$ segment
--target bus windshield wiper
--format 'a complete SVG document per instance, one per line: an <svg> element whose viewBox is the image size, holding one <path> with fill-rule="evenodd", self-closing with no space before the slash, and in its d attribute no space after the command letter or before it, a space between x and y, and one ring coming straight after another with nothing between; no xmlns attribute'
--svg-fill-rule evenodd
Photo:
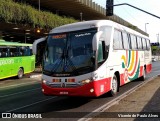
<svg viewBox="0 0 160 121"><path fill-rule="evenodd" d="M74 71L77 75L78 71L77 73L76 68L73 63L70 59L68 53L69 49L68 46L66 50L64 47L63 52L61 56L53 67L51 71L52 73L56 72L57 69L61 66L63 66L63 72L61 73L66 72L67 68L70 67L71 67L72 71Z"/></svg>
<svg viewBox="0 0 160 121"><path fill-rule="evenodd" d="M65 53L65 49L63 49L63 52L61 56L58 60L57 65L53 66L52 70L51 71L52 73L56 71L61 64L62 66L65 56L64 51Z"/></svg>
<svg viewBox="0 0 160 121"><path fill-rule="evenodd" d="M78 71L75 70L77 70L73 63L69 57L68 52L69 54L68 50L69 52L69 47L67 47L66 54L65 53L66 64L65 62L66 66L65 64L66 67L68 62L69 65L76 74L78 74Z"/></svg>

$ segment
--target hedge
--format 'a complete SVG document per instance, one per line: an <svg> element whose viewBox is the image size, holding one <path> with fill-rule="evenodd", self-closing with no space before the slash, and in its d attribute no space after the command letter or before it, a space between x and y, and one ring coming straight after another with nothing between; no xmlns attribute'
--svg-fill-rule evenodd
<svg viewBox="0 0 160 121"><path fill-rule="evenodd" d="M36 26L44 28L44 27L48 28L52 28L66 24L71 23L78 22L75 19L63 16L63 17L57 15L50 12L42 11L40 11L36 9L29 5L14 2L11 0L1 0L0 5L0 21L8 22L12 23L27 24L28 24L34 27Z"/></svg>

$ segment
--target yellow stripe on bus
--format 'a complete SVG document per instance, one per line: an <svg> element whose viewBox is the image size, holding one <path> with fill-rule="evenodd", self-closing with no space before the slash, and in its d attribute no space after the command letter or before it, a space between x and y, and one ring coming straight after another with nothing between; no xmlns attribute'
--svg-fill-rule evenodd
<svg viewBox="0 0 160 121"><path fill-rule="evenodd" d="M34 71L33 69L33 71L25 72L24 74L30 73Z"/></svg>
<svg viewBox="0 0 160 121"><path fill-rule="evenodd" d="M11 75L0 78L1 79L3 79L11 77L17 76L17 74L13 75ZM25 74L33 72L34 70L33 71L29 71L24 73Z"/></svg>
<svg viewBox="0 0 160 121"><path fill-rule="evenodd" d="M133 69L135 57L135 53L136 52L132 51L131 62L130 67L129 65L128 71L131 71Z"/></svg>
<svg viewBox="0 0 160 121"><path fill-rule="evenodd" d="M1 79L12 77L13 77L18 75L11 75L9 76L8 76L0 78Z"/></svg>
<svg viewBox="0 0 160 121"><path fill-rule="evenodd" d="M122 62L125 62L125 66L127 64L125 56L124 55L120 58L124 61Z"/></svg>

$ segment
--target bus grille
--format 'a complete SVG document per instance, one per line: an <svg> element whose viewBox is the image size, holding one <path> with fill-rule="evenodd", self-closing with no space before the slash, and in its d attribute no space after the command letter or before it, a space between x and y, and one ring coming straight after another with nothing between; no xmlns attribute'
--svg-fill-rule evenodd
<svg viewBox="0 0 160 121"><path fill-rule="evenodd" d="M64 85L63 84L49 84L49 86L54 88L75 88L75 87L78 87L81 86L79 84L67 84L65 83ZM63 86L62 85L63 85Z"/></svg>

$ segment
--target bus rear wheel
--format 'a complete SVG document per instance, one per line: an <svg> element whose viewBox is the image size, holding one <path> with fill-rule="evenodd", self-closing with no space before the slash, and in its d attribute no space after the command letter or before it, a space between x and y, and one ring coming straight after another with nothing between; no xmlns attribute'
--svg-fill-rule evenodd
<svg viewBox="0 0 160 121"><path fill-rule="evenodd" d="M111 81L111 89L109 93L111 97L112 96L113 96L117 94L118 90L118 82L117 77L118 76L114 75Z"/></svg>
<svg viewBox="0 0 160 121"><path fill-rule="evenodd" d="M143 81L145 81L146 77L146 70L144 66L143 68L143 75L140 79Z"/></svg>
<svg viewBox="0 0 160 121"><path fill-rule="evenodd" d="M24 72L22 68L19 68L17 77L20 79L23 77L24 73Z"/></svg>

